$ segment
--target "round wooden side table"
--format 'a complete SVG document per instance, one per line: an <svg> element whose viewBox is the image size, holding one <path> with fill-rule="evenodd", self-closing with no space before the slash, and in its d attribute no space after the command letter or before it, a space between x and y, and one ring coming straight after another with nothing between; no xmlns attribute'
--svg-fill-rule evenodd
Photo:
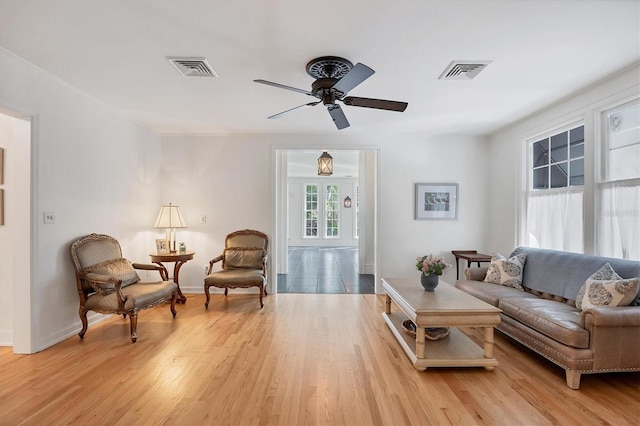
<svg viewBox="0 0 640 426"><path fill-rule="evenodd" d="M167 269L161 262L174 262L173 276L172 278L178 288L178 294L177 301L184 304L186 302L186 298L181 291L179 283L179 272L182 265L188 261L193 259L195 253L191 251L187 251L186 253L163 253L165 254L150 253L151 261L156 264L162 267L169 278Z"/></svg>

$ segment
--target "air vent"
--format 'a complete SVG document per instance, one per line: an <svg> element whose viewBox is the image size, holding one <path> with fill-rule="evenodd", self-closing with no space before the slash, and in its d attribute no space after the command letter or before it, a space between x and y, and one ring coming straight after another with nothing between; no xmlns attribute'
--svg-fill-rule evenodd
<svg viewBox="0 0 640 426"><path fill-rule="evenodd" d="M452 61L440 76L439 79L444 80L469 80L475 78L491 61Z"/></svg>
<svg viewBox="0 0 640 426"><path fill-rule="evenodd" d="M191 77L219 77L208 62L205 57L166 57L184 76Z"/></svg>

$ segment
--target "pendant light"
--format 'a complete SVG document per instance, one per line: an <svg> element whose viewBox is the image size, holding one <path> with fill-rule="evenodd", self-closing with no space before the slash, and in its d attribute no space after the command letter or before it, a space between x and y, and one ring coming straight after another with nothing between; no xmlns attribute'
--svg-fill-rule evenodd
<svg viewBox="0 0 640 426"><path fill-rule="evenodd" d="M329 155L327 151L323 151L322 155L318 159L318 176L331 176L333 173L333 158Z"/></svg>

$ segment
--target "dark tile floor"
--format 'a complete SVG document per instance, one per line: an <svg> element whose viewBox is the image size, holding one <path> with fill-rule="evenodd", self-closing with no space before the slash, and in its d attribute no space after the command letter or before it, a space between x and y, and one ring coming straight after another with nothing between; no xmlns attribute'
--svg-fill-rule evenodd
<svg viewBox="0 0 640 426"><path fill-rule="evenodd" d="M374 274L358 274L358 249L354 247L288 247L288 274L278 274L277 288L279 293L312 293L325 294L329 293L336 294L374 294Z"/></svg>

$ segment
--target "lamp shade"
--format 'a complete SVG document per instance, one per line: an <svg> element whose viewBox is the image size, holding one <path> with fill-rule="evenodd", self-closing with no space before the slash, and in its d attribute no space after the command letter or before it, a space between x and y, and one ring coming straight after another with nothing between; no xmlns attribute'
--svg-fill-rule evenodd
<svg viewBox="0 0 640 426"><path fill-rule="evenodd" d="M331 176L333 173L333 158L329 155L327 151L323 151L322 155L318 159L318 176Z"/></svg>
<svg viewBox="0 0 640 426"><path fill-rule="evenodd" d="M186 223L180 211L179 206L173 205L170 202L169 205L164 205L161 207L154 224L154 228L187 228Z"/></svg>

